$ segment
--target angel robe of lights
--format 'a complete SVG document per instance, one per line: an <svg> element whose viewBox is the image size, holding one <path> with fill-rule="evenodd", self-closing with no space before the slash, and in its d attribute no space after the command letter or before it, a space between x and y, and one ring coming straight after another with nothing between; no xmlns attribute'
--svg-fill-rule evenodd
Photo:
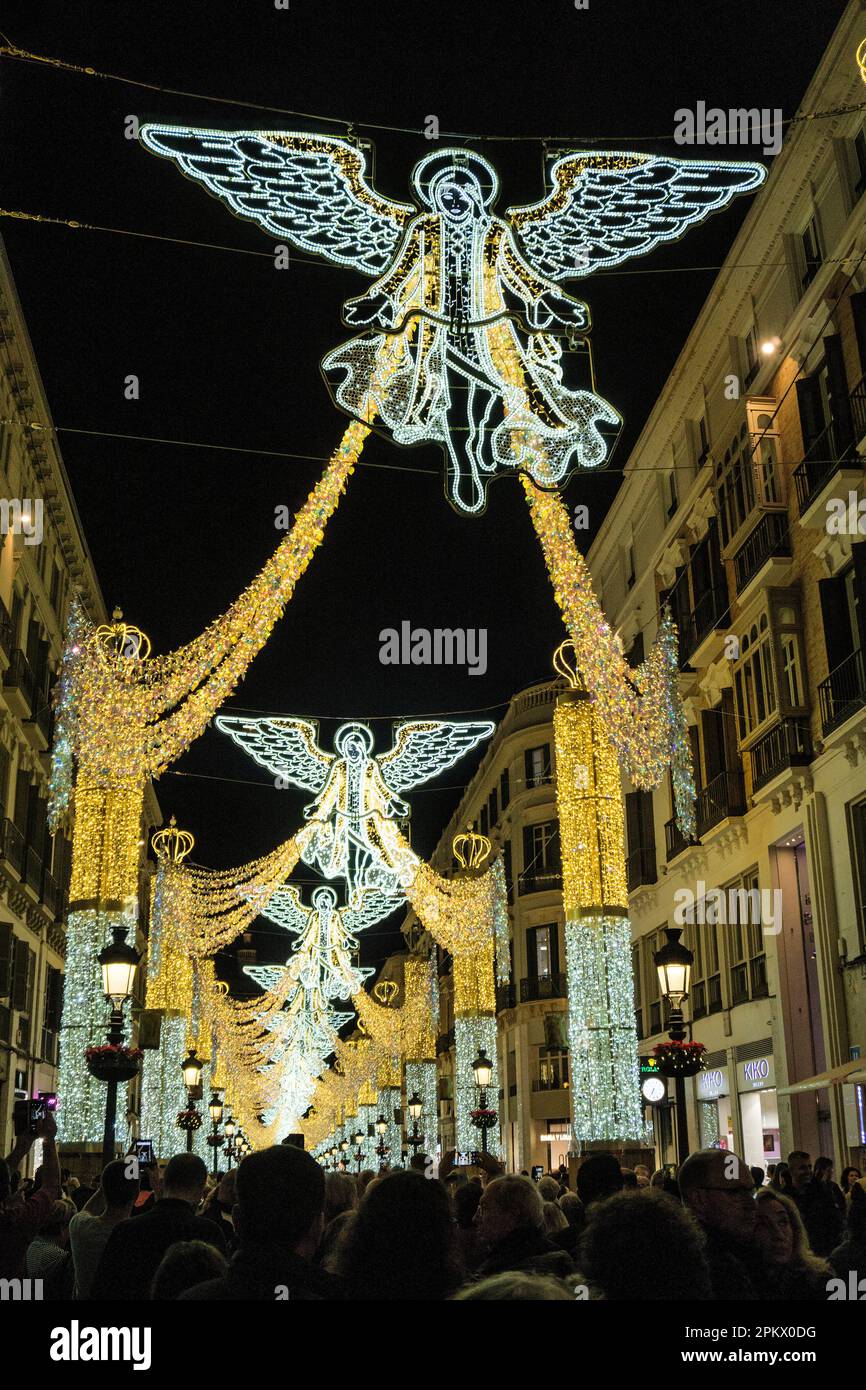
<svg viewBox="0 0 866 1390"><path fill-rule="evenodd" d="M355 934L380 921L406 902L402 895L388 895L376 892L364 892L359 908L337 908L338 899L335 890L324 885L313 892L311 909L304 906L298 889L293 884L274 892L263 916L273 923L299 934L291 956L285 966L294 984L310 989L319 987L325 998L349 999L361 989L364 981L375 971L354 965L353 958L359 944Z"/></svg>
<svg viewBox="0 0 866 1390"><path fill-rule="evenodd" d="M315 801L304 810L311 827L301 852L304 862L316 866L326 878L345 878L349 907L359 910L366 891L395 894L410 881L415 862L401 864L391 855L380 833L381 824L408 817L410 809L398 794L443 772L494 731L490 721L415 720L396 725L394 746L379 757L372 756L373 734L364 723L348 723L339 727L334 738L335 755L325 753L316 745L316 725L299 718L248 719L219 715L216 724L273 775L315 794Z"/></svg>
<svg viewBox="0 0 866 1390"><path fill-rule="evenodd" d="M412 172L415 205L386 200L366 179L366 153L348 140L309 133L211 130L145 124L140 134L145 147L176 162L184 173L276 238L375 278L366 294L346 301L343 321L366 331L328 354L322 367L339 408L367 423L372 404L386 430L402 445L437 442L446 453L446 495L457 510L477 514L485 508L487 481L496 474L522 470L544 489L560 486L573 468L597 468L606 462L622 422L617 411L595 391L589 358L589 381L575 390L564 382L560 335L566 332L588 359L589 309L559 289L558 282L612 267L670 241L765 178L761 164L693 160L620 152L572 152L553 159L546 170L551 188L537 204L508 208L505 221L491 212L500 187L495 169L481 155L466 149L440 149L422 159Z"/></svg>

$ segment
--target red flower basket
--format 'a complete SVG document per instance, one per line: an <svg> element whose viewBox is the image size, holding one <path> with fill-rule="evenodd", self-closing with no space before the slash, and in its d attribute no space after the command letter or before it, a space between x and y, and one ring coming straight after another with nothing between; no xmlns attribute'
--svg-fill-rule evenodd
<svg viewBox="0 0 866 1390"><path fill-rule="evenodd" d="M470 1116L472 1123L476 1128L483 1129L490 1129L494 1127L498 1120L498 1114L496 1110L490 1109L477 1109L470 1112Z"/></svg>
<svg viewBox="0 0 866 1390"><path fill-rule="evenodd" d="M186 1132L195 1131L201 1127L202 1121L202 1115L194 1108L189 1109L178 1112L176 1119L176 1124L181 1130Z"/></svg>
<svg viewBox="0 0 866 1390"><path fill-rule="evenodd" d="M658 1070L662 1075L672 1078L697 1075L704 1067L705 1046L701 1043L678 1041L669 1041L655 1045L654 1054L658 1061Z"/></svg>
<svg viewBox="0 0 866 1390"><path fill-rule="evenodd" d="M142 1049L130 1047L122 1044L105 1044L98 1046L92 1046L85 1049L85 1058L89 1072L98 1080L123 1082L132 1079L139 1071L143 1053Z"/></svg>

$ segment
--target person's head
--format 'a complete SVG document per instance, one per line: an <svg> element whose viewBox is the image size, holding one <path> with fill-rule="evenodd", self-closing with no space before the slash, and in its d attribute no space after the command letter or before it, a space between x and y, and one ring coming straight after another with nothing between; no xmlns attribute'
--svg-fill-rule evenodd
<svg viewBox="0 0 866 1390"><path fill-rule="evenodd" d="M177 1300L179 1295L201 1283L218 1278L224 1274L227 1268L226 1259L220 1251L205 1241L193 1240L175 1243L167 1250L153 1278L150 1291L150 1300Z"/></svg>
<svg viewBox="0 0 866 1390"><path fill-rule="evenodd" d="M410 1170L393 1170L367 1190L339 1246L336 1265L338 1276L368 1300L436 1300L449 1294L461 1282L455 1251L450 1201L442 1184Z"/></svg>
<svg viewBox="0 0 866 1390"><path fill-rule="evenodd" d="M131 1209L139 1190L139 1182L137 1177L133 1178L127 1176L127 1160L117 1159L107 1164L101 1173L100 1184L107 1211L113 1213Z"/></svg>
<svg viewBox="0 0 866 1390"><path fill-rule="evenodd" d="M813 1169L809 1153L795 1150L788 1154L787 1164L792 1184L795 1191L800 1192L806 1187L813 1177Z"/></svg>
<svg viewBox="0 0 866 1390"><path fill-rule="evenodd" d="M765 1180L765 1173L763 1168L757 1165L751 1165L749 1170L751 1174L755 1188L759 1189L764 1186Z"/></svg>
<svg viewBox="0 0 866 1390"><path fill-rule="evenodd" d="M345 1211L351 1210L357 1205L358 1195L356 1182L354 1177L348 1173L334 1172L328 1172L325 1176L325 1193L324 1220L326 1225L335 1217Z"/></svg>
<svg viewBox="0 0 866 1390"><path fill-rule="evenodd" d="M240 1166L236 1182L237 1205L235 1215L241 1246L259 1245L294 1252L305 1258L312 1258L318 1246L322 1231L325 1194L325 1174L317 1162L305 1150L289 1145L278 1145L249 1154Z"/></svg>
<svg viewBox="0 0 866 1390"><path fill-rule="evenodd" d="M559 1198L559 1205L565 1216L569 1226L577 1227L582 1226L585 1214L583 1204L577 1194L568 1191Z"/></svg>
<svg viewBox="0 0 866 1390"><path fill-rule="evenodd" d="M792 1188L792 1182L790 1170L787 1163L781 1162L776 1165L771 1181L771 1185L775 1190L782 1191L790 1191Z"/></svg>
<svg viewBox="0 0 866 1390"><path fill-rule="evenodd" d="M866 1179L860 1179L854 1181L850 1189L846 1218L846 1228L848 1233L858 1245L866 1245Z"/></svg>
<svg viewBox="0 0 866 1390"><path fill-rule="evenodd" d="M859 1169L850 1165L842 1170L840 1178L840 1184L844 1193L848 1194L851 1190L852 1184L860 1179L862 1175Z"/></svg>
<svg viewBox="0 0 866 1390"><path fill-rule="evenodd" d="M473 1226L477 1210L483 1194L483 1188L480 1181L467 1183L456 1189L453 1195L453 1205L455 1217L458 1228L463 1229L469 1229Z"/></svg>
<svg viewBox="0 0 866 1390"><path fill-rule="evenodd" d="M484 1190L477 1212L476 1221L482 1238L488 1246L493 1246L518 1231L542 1231L544 1203L537 1186L531 1179L516 1175L505 1175L489 1183Z"/></svg>
<svg viewBox="0 0 866 1390"><path fill-rule="evenodd" d="M357 1184L359 1195L363 1195L367 1188L377 1175L374 1170L366 1169L361 1171L357 1178Z"/></svg>
<svg viewBox="0 0 866 1390"><path fill-rule="evenodd" d="M639 1188L639 1183L637 1175L633 1170L626 1168L621 1168L622 1190L635 1190Z"/></svg>
<svg viewBox="0 0 866 1390"><path fill-rule="evenodd" d="M424 1152L415 1152L412 1156L409 1162L409 1168L414 1171L417 1171L423 1174L427 1172L428 1165L432 1162Z"/></svg>
<svg viewBox="0 0 866 1390"><path fill-rule="evenodd" d="M236 1183L238 1169L233 1168L221 1176L216 1192L216 1200L222 1209L231 1212L236 1202Z"/></svg>
<svg viewBox="0 0 866 1390"><path fill-rule="evenodd" d="M545 1203L555 1203L558 1199L560 1195L560 1185L558 1180L549 1175L541 1178L537 1185L537 1189Z"/></svg>
<svg viewBox="0 0 866 1390"><path fill-rule="evenodd" d="M581 1164L577 1173L577 1193L587 1209L593 1202L603 1201L622 1190L623 1184L621 1168L619 1162L611 1153L596 1153L588 1156Z"/></svg>
<svg viewBox="0 0 866 1390"><path fill-rule="evenodd" d="M568 1220L557 1202L543 1202L543 1218L545 1231L549 1236L553 1236L568 1227Z"/></svg>
<svg viewBox="0 0 866 1390"><path fill-rule="evenodd" d="M778 1165L774 1163L769 1163L766 1167L766 1172L768 1180L772 1180L775 1173Z"/></svg>
<svg viewBox="0 0 866 1390"><path fill-rule="evenodd" d="M453 1301L572 1301L575 1295L565 1284L553 1277L521 1271L505 1271L466 1286L453 1296Z"/></svg>
<svg viewBox="0 0 866 1390"><path fill-rule="evenodd" d="M811 1250L807 1233L797 1205L790 1197L769 1187L763 1187L756 1193L755 1202L756 1214L755 1243L764 1261L771 1269L795 1266L806 1267L816 1270L825 1268L825 1262L817 1257Z"/></svg>
<svg viewBox="0 0 866 1390"><path fill-rule="evenodd" d="M77 1177L72 1176L67 1178L65 1184L67 1191L69 1195L78 1190L81 1185Z"/></svg>
<svg viewBox="0 0 866 1390"><path fill-rule="evenodd" d="M617 1194L591 1208L580 1243L577 1263L585 1280L597 1295L608 1300L661 1300L708 1299L712 1298L709 1271L704 1252L704 1236L692 1214L658 1190L644 1189ZM647 1269L653 1272L647 1281Z"/></svg>
<svg viewBox="0 0 866 1390"><path fill-rule="evenodd" d="M41 1238L48 1240L62 1248L66 1247L68 1243L69 1225L71 1218L75 1213L75 1207L69 1200L60 1198L54 1202L40 1228L38 1234Z"/></svg>
<svg viewBox="0 0 866 1390"><path fill-rule="evenodd" d="M639 1179L645 1178L648 1184L651 1176L649 1168L643 1164L636 1164L634 1167L634 1171Z"/></svg>
<svg viewBox="0 0 866 1390"><path fill-rule="evenodd" d="M753 1233L755 1220L754 1183L748 1167L736 1154L716 1149L699 1150L688 1157L678 1170L678 1180L682 1200L706 1230L733 1240L749 1239Z"/></svg>
<svg viewBox="0 0 866 1390"><path fill-rule="evenodd" d="M185 1201L195 1208L199 1205L204 1194L207 1177L207 1169L203 1160L194 1154L183 1153L173 1156L166 1166L163 1182L163 1196L168 1199Z"/></svg>
<svg viewBox="0 0 866 1390"><path fill-rule="evenodd" d="M831 1181L834 1167L834 1162L832 1158L824 1156L820 1156L815 1160L814 1171L814 1176L817 1181Z"/></svg>

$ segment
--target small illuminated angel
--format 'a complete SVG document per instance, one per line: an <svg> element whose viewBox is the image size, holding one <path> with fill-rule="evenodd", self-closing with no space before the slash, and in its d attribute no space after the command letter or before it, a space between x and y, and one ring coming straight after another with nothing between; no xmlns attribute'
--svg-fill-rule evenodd
<svg viewBox="0 0 866 1390"><path fill-rule="evenodd" d="M436 442L446 451L446 493L455 509L474 514L484 510L490 477L521 469L543 488L559 487L574 468L596 468L606 462L622 424L618 412L595 391L588 345L589 308L560 289L560 282L612 267L676 238L766 177L761 164L689 160L644 154L582 151L561 155L548 165L549 192L537 204L508 208L505 220L493 213L500 181L492 165L473 150L444 148L428 155L413 170L414 205L383 198L367 180L365 152L345 138L293 132L207 130L150 124L141 127L144 146L172 160L240 216L254 221L275 238L375 278L366 293L345 302L344 322L364 331L326 356L322 367L338 407L367 422L372 405L386 431L401 445ZM561 343L566 334L588 364L587 380L575 388L564 381Z"/></svg>
<svg viewBox="0 0 866 1390"><path fill-rule="evenodd" d="M264 1026L280 1040L273 1054L273 1060L277 1061L285 1056L302 1058L312 1069L321 1064L334 1049L339 1029L353 1017L352 1012L338 1012L331 1008L320 989L307 989L300 985L292 994L285 1008L268 1019Z"/></svg>
<svg viewBox="0 0 866 1390"><path fill-rule="evenodd" d="M316 799L304 809L312 831L305 836L301 855L306 863L317 866L325 878L345 878L349 906L360 911L364 892L398 893L403 870L390 859L379 830L383 823L408 818L411 808L397 795L432 778L455 763L494 731L490 721L415 720L396 725L393 747L379 757L373 756L374 737L367 725L353 721L338 727L334 740L335 754L325 753L316 743L317 725L299 718L248 719L219 715L215 724L280 780L314 793Z"/></svg>
<svg viewBox="0 0 866 1390"><path fill-rule="evenodd" d="M291 980L309 989L319 987L326 999L349 999L361 989L364 982L375 970L354 965L353 958L359 944L355 934L380 921L406 901L402 895L368 892L363 895L359 907L338 908L338 895L332 887L321 886L312 893L312 908L304 907L298 887L290 885L274 892L263 916L276 924L299 934L286 969Z"/></svg>

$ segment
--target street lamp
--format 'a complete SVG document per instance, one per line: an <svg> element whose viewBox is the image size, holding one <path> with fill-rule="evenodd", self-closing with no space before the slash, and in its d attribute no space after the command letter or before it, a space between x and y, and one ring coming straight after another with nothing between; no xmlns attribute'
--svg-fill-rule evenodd
<svg viewBox="0 0 866 1390"><path fill-rule="evenodd" d="M380 1113L375 1122L375 1129L379 1137L379 1142L375 1151L379 1157L380 1161L380 1169L385 1168L385 1156L389 1151L389 1147L385 1145L384 1138L388 1128L388 1123L385 1117Z"/></svg>
<svg viewBox="0 0 866 1390"><path fill-rule="evenodd" d="M413 1157L414 1158L418 1148L423 1141L423 1136L419 1134L418 1122L422 1114L423 1104L416 1090L408 1099L407 1104L408 1113L412 1121L412 1133L407 1136L408 1142L412 1147Z"/></svg>
<svg viewBox="0 0 866 1390"><path fill-rule="evenodd" d="M192 1152L194 1131L199 1127L201 1122L195 1107L195 1101L201 1098L201 1077L204 1063L199 1059L195 1048L191 1047L181 1065L184 1084L187 1091L187 1115L179 1115L178 1122L186 1131L186 1153Z"/></svg>
<svg viewBox="0 0 866 1390"><path fill-rule="evenodd" d="M213 1176L216 1180L218 1174L218 1150L223 1144L223 1138L219 1133L219 1125L223 1115L224 1107L219 1092L214 1090L208 1105L208 1110L213 1126L212 1134L208 1138L208 1142L213 1150Z"/></svg>
<svg viewBox="0 0 866 1390"><path fill-rule="evenodd" d="M132 997L135 972L141 958L140 953L126 942L126 928L118 922L113 928L113 941L100 952L97 959L102 971L104 993L112 1005L109 1024L108 1045L119 1048L123 1042L123 1005ZM108 1077L102 1158L103 1167L113 1160L114 1154L118 1079L116 1075Z"/></svg>
<svg viewBox="0 0 866 1390"><path fill-rule="evenodd" d="M478 1108L473 1116L473 1124L481 1131L482 1143L482 1153L486 1155L488 1151L487 1144L487 1130L496 1122L497 1116L495 1111L488 1109L487 1090L491 1083L493 1075L493 1065L484 1048L480 1048L478 1055L472 1065L476 1085L480 1092Z"/></svg>
<svg viewBox="0 0 866 1390"><path fill-rule="evenodd" d="M683 1001L688 998L694 954L679 940L683 929L676 927L664 929L668 941L654 955L661 995L667 1002L669 1010L668 1019L669 1026L668 1035L672 1042L683 1042L687 1036L682 1009ZM684 1163L688 1155L688 1130L684 1074L679 1072L674 1076L677 1140L677 1153L678 1165Z"/></svg>
<svg viewBox="0 0 866 1390"><path fill-rule="evenodd" d="M360 1129L353 1137L356 1148L355 1157L359 1174L361 1170L361 1165L364 1157L362 1147L365 1137Z"/></svg>
<svg viewBox="0 0 866 1390"><path fill-rule="evenodd" d="M234 1140L237 1129L236 1123L231 1117L227 1118L223 1127L225 1138L227 1142L227 1157L229 1170L231 1170L234 1151Z"/></svg>

